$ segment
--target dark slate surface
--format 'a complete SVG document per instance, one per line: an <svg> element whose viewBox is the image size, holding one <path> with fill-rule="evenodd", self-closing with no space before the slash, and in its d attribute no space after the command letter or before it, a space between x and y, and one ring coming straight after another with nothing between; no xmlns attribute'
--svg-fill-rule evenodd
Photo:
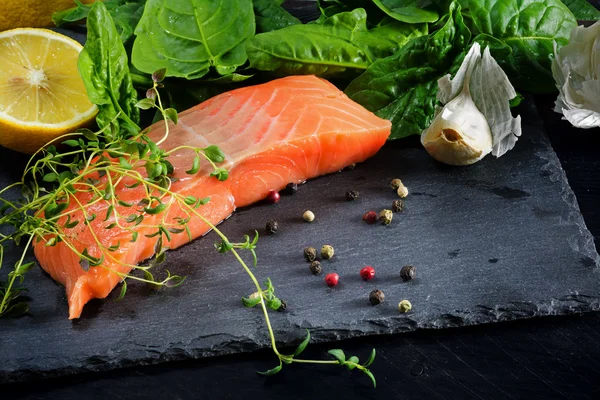
<svg viewBox="0 0 600 400"><path fill-rule="evenodd" d="M275 206L261 204L236 212L221 228L232 239L257 229L263 234L258 251L259 265L255 270L260 279L272 278L279 296L288 302L288 312L272 314L272 321L282 343L292 343L303 335L303 328L310 328L315 342L359 336L486 323L546 315L571 313L599 309L599 258L557 158L551 148L533 107L523 107L524 133L516 148L500 160L489 158L472 167L451 168L435 163L422 149L390 146L356 169L316 179L302 186L294 197L285 197ZM269 345L260 311L241 308L239 297L254 292L251 282L231 256L214 254L214 233L170 253L165 268L189 277L180 288L157 291L132 283L125 299L116 303L117 291L107 299L90 302L79 321L68 321L65 292L38 269L29 274L25 283L31 290L31 316L0 320L0 381L9 381L172 360L254 350ZM387 208L396 197L386 185L394 177L402 178L411 191L405 213L396 215L391 227L365 225L360 219L365 210ZM326 288L322 277L312 277L302 256L303 246L330 243L337 249L335 259L322 263L326 271L337 271L342 278L338 288ZM416 265L419 279L403 284L397 276L401 265ZM5 186L15 161L7 151L2 157L0 185ZM368 303L368 293L376 287L385 291L386 301L375 308ZM375 280L365 283L358 277L358 270L368 263L378 270ZM264 235L264 224L269 217L280 221L280 233L271 237ZM403 297L413 302L414 312L400 316L395 307ZM361 190L360 200L349 203L343 199L347 189ZM305 208L314 211L318 219L310 225L300 219Z"/></svg>

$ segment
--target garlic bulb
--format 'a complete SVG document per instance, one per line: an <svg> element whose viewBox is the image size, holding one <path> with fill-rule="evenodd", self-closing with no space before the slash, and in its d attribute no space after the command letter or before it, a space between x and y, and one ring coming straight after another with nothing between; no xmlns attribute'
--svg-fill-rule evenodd
<svg viewBox="0 0 600 400"><path fill-rule="evenodd" d="M562 114L573 126L580 128L591 128L600 127L600 20L589 27L578 26L571 32L569 44L558 50L554 42L554 57L552 65L552 71L559 93L555 106L555 111Z"/></svg>
<svg viewBox="0 0 600 400"><path fill-rule="evenodd" d="M520 117L512 118L509 101L517 95L505 74L493 58L487 47L482 57L479 43L474 43L453 80L449 74L438 81L439 88L437 98L444 106L439 108L432 124L421 134L421 142L430 155L440 162L452 165L467 165L475 163L490 153L498 157L513 148L521 132Z"/></svg>

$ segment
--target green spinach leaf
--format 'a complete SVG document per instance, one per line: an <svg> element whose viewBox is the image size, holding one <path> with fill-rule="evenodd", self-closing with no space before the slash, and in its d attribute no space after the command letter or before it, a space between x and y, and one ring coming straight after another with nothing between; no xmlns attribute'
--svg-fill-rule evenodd
<svg viewBox="0 0 600 400"><path fill-rule="evenodd" d="M434 1L430 0L373 0L376 5L389 16L399 21L409 23L428 23L437 21L439 19L439 15L436 9Z"/></svg>
<svg viewBox="0 0 600 400"><path fill-rule="evenodd" d="M374 0L319 0L317 1L321 15L314 23L322 23L333 16L342 12L349 12L358 8L361 8L365 10L367 14L367 28L370 29L380 24L383 19L389 16L376 4Z"/></svg>
<svg viewBox="0 0 600 400"><path fill-rule="evenodd" d="M132 37L135 29L142 15L146 0L105 0L104 4L112 17L118 32L123 43L127 43ZM84 4L79 0L75 0L76 7L55 13L52 18L56 26L60 26L69 23L73 23L81 20L87 18L93 4Z"/></svg>
<svg viewBox="0 0 600 400"><path fill-rule="evenodd" d="M125 131L134 134L139 132L139 109L135 107L137 100L137 93L133 87L129 70L127 53L121 41L113 20L106 7L102 2L95 2L89 13L87 23L87 41L79 57L78 67L90 101L98 106L99 112L96 118L98 125L102 128L112 124L113 132Z"/></svg>
<svg viewBox="0 0 600 400"><path fill-rule="evenodd" d="M83 19L87 18L91 5L86 5L82 3L78 0L74 0L76 6L68 9L56 12L52 15L52 19L55 25L60 27L65 24L78 22ZM110 0L106 2L110 11L111 5Z"/></svg>
<svg viewBox="0 0 600 400"><path fill-rule="evenodd" d="M450 5L448 18L443 26L437 31L429 35L413 39L394 55L375 62L361 75L350 83L345 92L348 96L379 116L391 120L393 124L390 139L396 139L415 134L420 134L431 122L435 111L437 87L437 80L450 71L463 57L472 36L463 21L459 3L454 2Z"/></svg>
<svg viewBox="0 0 600 400"><path fill-rule="evenodd" d="M190 81L182 79L171 79L161 91L161 95L164 94L165 101L169 104L169 107L174 108L180 112L184 111L201 103L213 97L222 93L242 87L245 83L240 81L222 82L215 82L204 78L199 80ZM154 122L162 120L162 114L157 111Z"/></svg>
<svg viewBox="0 0 600 400"><path fill-rule="evenodd" d="M246 48L251 67L263 71L273 71L278 75L309 74L332 77L354 76L364 70L376 60L393 54L406 42L406 38L400 35L396 38L389 35L377 35L368 30L366 24L367 15L364 9L359 8L349 12L343 12L335 15L321 23L288 26L281 30L259 34L247 42ZM414 30L421 29L417 26Z"/></svg>
<svg viewBox="0 0 600 400"><path fill-rule="evenodd" d="M411 39L428 34L428 24L424 23L420 24L411 24L400 22L389 17L385 17L377 26L370 30L371 33L392 39L401 46L405 44Z"/></svg>
<svg viewBox="0 0 600 400"><path fill-rule="evenodd" d="M600 11L586 0L561 0L569 9L578 20L600 20Z"/></svg>
<svg viewBox="0 0 600 400"><path fill-rule="evenodd" d="M501 40L487 34L480 34L475 37L473 41L479 43L482 49L489 47L491 52L499 59L508 59L512 54L512 48L507 44Z"/></svg>
<svg viewBox="0 0 600 400"><path fill-rule="evenodd" d="M331 1L317 0L317 4L320 10L320 14L319 18L314 21L309 22L314 23L321 24L334 15L342 12L351 11L354 7L349 6L349 5L337 0Z"/></svg>
<svg viewBox="0 0 600 400"><path fill-rule="evenodd" d="M281 7L281 1L277 0L254 0L253 4L256 22L256 29L257 33L268 32L281 29L291 25L301 24L301 22L287 11Z"/></svg>
<svg viewBox="0 0 600 400"><path fill-rule="evenodd" d="M123 43L128 43L133 40L135 29L141 19L145 5L145 0L141 0L137 2L128 2L120 6L115 8L111 14L119 32Z"/></svg>
<svg viewBox="0 0 600 400"><path fill-rule="evenodd" d="M245 0L148 0L142 18L135 31L136 38L132 49L132 64L141 71L149 74L160 68L167 68L167 76L191 79L199 78L206 75L213 67L220 76L230 74L247 61L244 42L255 34L255 22L252 2Z"/></svg>
<svg viewBox="0 0 600 400"><path fill-rule="evenodd" d="M490 49L494 57L507 74L514 86L520 89L538 93L551 92L557 90L552 76L550 56L553 52L554 41L560 46L567 44L571 30L576 26L576 21L573 15L565 5L558 0L470 0L469 5L471 20L476 34L482 33L494 37L511 48L510 56L504 58L495 53L494 48Z"/></svg>

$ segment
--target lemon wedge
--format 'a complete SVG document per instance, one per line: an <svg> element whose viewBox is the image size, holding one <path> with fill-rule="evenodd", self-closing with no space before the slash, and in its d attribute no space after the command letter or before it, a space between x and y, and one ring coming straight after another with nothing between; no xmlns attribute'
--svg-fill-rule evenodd
<svg viewBox="0 0 600 400"><path fill-rule="evenodd" d="M82 46L77 42L63 35L49 30L32 28L25 28L0 32L0 145L24 153L32 154L53 139L91 123L98 110L89 100L77 66L78 59Z"/></svg>

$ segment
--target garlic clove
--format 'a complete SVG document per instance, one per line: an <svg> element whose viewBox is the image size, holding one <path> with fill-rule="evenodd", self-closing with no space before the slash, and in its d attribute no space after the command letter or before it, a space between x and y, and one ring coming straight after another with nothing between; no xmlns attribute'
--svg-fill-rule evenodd
<svg viewBox="0 0 600 400"><path fill-rule="evenodd" d="M445 106L438 114L431 125L421 136L421 142L429 154L438 161L451 165L470 165L480 160L492 151L492 134L484 115L479 111L470 97L465 94L461 94Z"/></svg>
<svg viewBox="0 0 600 400"><path fill-rule="evenodd" d="M521 133L521 121L519 116L513 119L510 108L510 100L517 95L507 76L491 55L490 50L486 47L482 56L480 45L475 41L452 80L448 74L438 80L438 90L437 99L444 107L438 108L433 123L422 133L421 142L430 154L439 161L453 165L466 165L473 164L489 154L499 157L514 147Z"/></svg>
<svg viewBox="0 0 600 400"><path fill-rule="evenodd" d="M463 140L459 133L451 129L444 129L438 133L437 138L432 138L422 143L430 155L436 160L449 165L456 165L456 166L473 164L483 158L483 153L481 149L476 149ZM453 133L450 140L444 133L449 131Z"/></svg>

